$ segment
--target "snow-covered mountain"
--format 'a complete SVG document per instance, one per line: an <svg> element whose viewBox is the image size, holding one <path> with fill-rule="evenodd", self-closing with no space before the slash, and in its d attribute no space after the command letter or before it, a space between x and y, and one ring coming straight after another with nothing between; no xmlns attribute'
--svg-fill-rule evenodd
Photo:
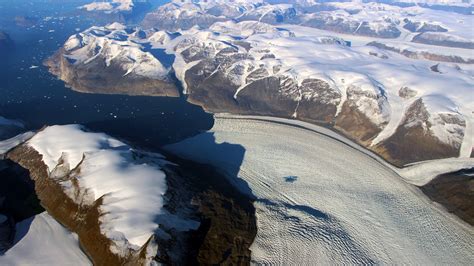
<svg viewBox="0 0 474 266"><path fill-rule="evenodd" d="M227 28L236 28L235 33L253 23L258 30L265 28L255 22L245 22L239 23L227 22L225 26L218 23L207 32L185 33L172 42L177 59L176 73L185 73L178 77L185 85L190 101L201 104L211 111L264 114L298 118L306 121L331 123L339 130L363 144L400 163L449 156L469 156L472 149L471 113L473 98L472 87L471 65L436 64L423 60L409 60L402 56L371 47L348 47L345 41L334 37L316 36L306 33L304 28L299 31L291 31L271 29L246 37L248 30L242 35L232 37L215 32L220 28L225 32L233 32ZM406 153L406 149L411 149L417 144L418 152ZM404 130L418 128L414 125L419 125L421 130L417 135L414 130ZM391 136L404 135L392 142ZM184 62L185 71L179 70L183 67L180 62ZM388 142L396 146L385 147ZM451 86L449 93L444 90Z"/></svg>
<svg viewBox="0 0 474 266"><path fill-rule="evenodd" d="M143 22L143 27L155 27L168 30L188 29L196 25L207 29L212 23L232 20L241 21L253 20L273 24L296 24L340 33L389 39L409 39L415 42L452 47L472 48L474 44L474 38L470 29L472 20L471 14L461 14L440 10L429 9L417 5L401 6L373 2L365 3L358 1L317 3L312 1L233 1L222 0L218 1L177 1L161 6L155 11L147 14Z"/></svg>
<svg viewBox="0 0 474 266"><path fill-rule="evenodd" d="M166 66L149 51L144 48L139 42L141 36L144 32L125 27L117 22L104 27L92 27L85 31L71 36L64 45L63 49L59 50L52 59L47 61L46 65L63 80L78 91L96 93L122 93L136 95L151 95L178 96L178 92L174 83L174 79L170 74L170 68ZM129 90L132 85L135 90Z"/></svg>
<svg viewBox="0 0 474 266"><path fill-rule="evenodd" d="M352 45L343 38L333 35L325 35L302 26L278 27L258 21L226 22L213 23L208 30L192 29L175 33L164 31L136 31L128 35L124 45L113 54L94 48L117 38L117 34L97 34L107 29L92 28L81 34L84 40L95 40L87 45L65 56L80 61L101 60L107 66L107 60L117 60L115 54L124 54L129 48L141 54L147 45L174 56L172 67L167 71L174 73L188 95L188 100L202 106L212 112L231 112L243 114L257 114L296 118L314 123L325 123L380 154L392 162L401 165L411 162L442 157L471 156L473 137L472 126L473 94L472 65L437 62L408 58L404 55L376 45ZM67 52L76 42L73 36L64 46ZM151 59L141 63L141 67L148 68L148 62L155 62ZM150 69L160 70L161 78L167 74L150 64ZM102 35L101 39L89 36ZM452 88L448 93L446 87Z"/></svg>
<svg viewBox="0 0 474 266"><path fill-rule="evenodd" d="M250 260L249 247L255 236L255 218L251 199L240 193L211 170L205 170L206 176L194 169L192 164L182 160L171 162L160 154L136 149L103 133L93 133L79 125L48 126L37 132L29 132L5 141L0 141L0 186L13 185L11 179L22 184L13 189L19 193L5 193L4 188L0 193L0 249L3 254L5 241L7 246L6 257L0 256L0 264L27 264L38 255L35 251L25 257L19 256L30 246L24 241L4 239L5 233L14 232L14 224L24 227L14 212L22 212L30 216L18 206L33 206L35 200L49 213L34 218L33 222L43 217L51 227L44 227L59 239L67 239L64 254L74 255L73 262L83 259L70 234L53 222L53 218L77 236L82 249L96 265L153 265L157 263L187 265L193 262L214 262L225 261L231 263L241 260ZM48 241L48 237L33 231L27 235L28 239ZM59 250L56 244L42 246L44 254L53 254ZM20 186L26 186L28 191L21 190ZM218 241L211 240L217 236L222 239ZM38 230L36 225L29 230ZM62 260L64 256L58 256L58 260ZM52 265L62 265L59 261ZM51 261L47 258L40 261Z"/></svg>
<svg viewBox="0 0 474 266"><path fill-rule="evenodd" d="M85 16L91 17L100 24L111 23L111 22L136 23L152 8L152 4L147 0L95 0L90 3L77 7Z"/></svg>
<svg viewBox="0 0 474 266"><path fill-rule="evenodd" d="M87 11L91 11L109 13L128 12L132 12L134 7L138 3L145 3L148 1L146 0L107 0L103 1L95 1L80 7L79 8Z"/></svg>
<svg viewBox="0 0 474 266"><path fill-rule="evenodd" d="M136 261L151 261L158 251L154 235L167 236L160 228L160 224L166 222L167 212L163 209L164 201L163 197L167 189L165 173L160 168L165 163L160 155L142 154L121 142L103 134L86 132L82 127L75 125L69 126L54 126L46 128L34 135L25 143L11 151L8 156L30 171L31 178L37 183L36 190L43 206L59 221L78 234L83 247L96 263ZM177 230L187 230L196 226L194 221L180 223Z"/></svg>
<svg viewBox="0 0 474 266"><path fill-rule="evenodd" d="M472 1L470 0L374 0L373 2L389 3L396 4L407 3L405 4L422 5L424 4L429 5L450 6L458 6L465 7L472 6Z"/></svg>

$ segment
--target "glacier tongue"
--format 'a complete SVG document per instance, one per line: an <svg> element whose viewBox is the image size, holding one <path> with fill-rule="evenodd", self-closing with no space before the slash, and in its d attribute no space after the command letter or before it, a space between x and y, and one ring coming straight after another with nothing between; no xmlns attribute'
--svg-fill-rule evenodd
<svg viewBox="0 0 474 266"><path fill-rule="evenodd" d="M473 231L472 227L430 202L419 190L404 182L397 173L398 170L381 161L374 160L373 155L342 137L324 128L298 121L265 117L219 115L210 133L215 139L207 137L208 132L166 147L167 150L184 157L211 164L225 172L237 168L237 176L228 176L231 180L237 179L248 185L239 187L253 194L256 198L258 234L252 248L252 260L258 264L286 264L290 265L337 264L434 264L441 263L467 264L474 259L472 251ZM442 161L437 161L400 171L402 176L415 182L419 172L424 172L423 177L452 169L453 159ZM474 159L465 159L462 164L456 159L455 166L474 167ZM242 163L234 161L237 156L242 156ZM245 153L240 155L238 147L244 147ZM201 155L205 149L206 156Z"/></svg>

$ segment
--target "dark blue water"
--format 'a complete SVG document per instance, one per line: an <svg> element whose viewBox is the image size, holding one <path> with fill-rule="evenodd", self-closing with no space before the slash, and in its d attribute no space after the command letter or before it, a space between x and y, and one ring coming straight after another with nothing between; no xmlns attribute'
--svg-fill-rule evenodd
<svg viewBox="0 0 474 266"><path fill-rule="evenodd" d="M0 0L0 30L6 31L15 43L15 49L0 52L0 115L9 118L22 120L29 129L38 129L45 125L80 123L95 131L102 131L130 142L151 148L178 141L204 131L212 127L213 123L212 115L206 113L199 107L190 104L183 98L151 97L89 94L77 93L65 87L63 82L58 80L47 71L42 62L56 51L70 35L96 24L98 22L77 13L76 7L88 1L38 0L34 1L16 0ZM19 26L15 22L15 16L27 17L35 25L30 27ZM162 51L155 51L155 55L162 56ZM161 58L164 62L170 58Z"/></svg>

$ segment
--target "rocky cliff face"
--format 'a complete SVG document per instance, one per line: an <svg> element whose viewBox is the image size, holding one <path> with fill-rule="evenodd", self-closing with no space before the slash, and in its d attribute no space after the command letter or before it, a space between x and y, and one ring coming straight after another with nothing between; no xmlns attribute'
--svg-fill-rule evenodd
<svg viewBox="0 0 474 266"><path fill-rule="evenodd" d="M250 247L256 233L255 211L250 198L239 193L218 174L210 168L175 158L179 166L165 161L161 155L131 150L119 142L104 135L82 131L78 126L53 126L36 133L31 139L9 151L6 156L11 163L23 169L37 196L41 204L53 217L79 236L80 245L95 265L148 265L155 262L171 264L218 263L224 261L246 266L250 261Z"/></svg>
<svg viewBox="0 0 474 266"><path fill-rule="evenodd" d="M441 175L437 177L421 188L423 192L429 196L432 200L441 204L450 212L455 214L468 223L474 226L474 176L473 178L474 169L464 169L462 170Z"/></svg>
<svg viewBox="0 0 474 266"><path fill-rule="evenodd" d="M329 78L314 78L321 75L316 65L320 62L297 58L298 69L288 64L294 57L284 57L289 53L293 53L295 58L300 55L294 50L286 52L286 48L301 45L301 49L307 49L301 44L295 44L290 40L299 39L287 32L276 32L269 30L261 34L274 37L264 37L263 42L255 36L219 41L220 36L213 42L209 35L204 42L193 36L191 41L183 35L176 43L175 53L186 63L184 74L184 82L190 102L201 105L211 112L232 112L242 114L257 114L293 118L314 123L324 123L330 125L350 138L369 148L373 149L395 164L400 165L420 160L458 156L466 135L467 119L458 109L457 105L448 98L423 92L422 94L407 87L390 91L391 83L379 79L377 73L373 75L359 72L360 68L350 77L341 72ZM405 120L398 122L398 129L380 141L379 135L386 134L385 130L393 118L392 109L397 100L407 105L411 102L412 106L407 106L404 114ZM317 39L322 45L312 49L323 49L334 46L344 48L344 42L336 39ZM232 32L218 23L211 29ZM450 110L438 111L438 101ZM426 72L440 73L444 71L433 72L432 68L427 68ZM304 64L311 65L311 69L303 68ZM321 58L333 56L329 52ZM380 70L384 71L385 66L379 66ZM329 60L327 64L335 64ZM427 103L421 104L425 99Z"/></svg>
<svg viewBox="0 0 474 266"><path fill-rule="evenodd" d="M35 190L43 207L57 220L66 226L72 231L78 234L81 245L85 250L86 254L91 258L95 264L104 265L110 264L113 265L121 264L138 259L142 259L138 251L128 250L125 254L119 255L111 251L112 241L101 233L99 219L101 215L99 207L102 203L102 198L90 205L77 203L64 192L62 182L54 180L50 177L46 166L42 160L42 156L32 148L25 145L21 145L8 154L9 159L16 162L30 171L30 175L35 183ZM80 167L74 171L63 171L62 181L70 180L73 181L80 171ZM56 171L59 171L61 164L59 166Z"/></svg>
<svg viewBox="0 0 474 266"><path fill-rule="evenodd" d="M413 42L427 44L440 46L453 47L469 49L474 49L474 42L470 40L462 38L457 37L446 33L440 32L424 32L415 36L412 40Z"/></svg>
<svg viewBox="0 0 474 266"><path fill-rule="evenodd" d="M341 111L335 119L335 128L339 130L349 137L366 146L370 146L370 141L377 136L386 125L389 119L383 113L387 108L388 103L386 98L381 93L381 91L371 91L373 92L361 91L358 87L351 86L346 91L347 99L342 106ZM381 119L380 121L375 121L359 107L364 106L369 107L370 112L374 112L377 117Z"/></svg>
<svg viewBox="0 0 474 266"><path fill-rule="evenodd" d="M256 53L247 53L244 47L251 47L251 42L237 41L228 45L217 43L211 52L199 52L199 47L205 47L200 41L190 42L183 41L178 47L184 62L199 62L185 72L185 82L189 101L200 105L212 112L232 112L244 114L250 114L271 115L290 118L295 117L306 121L331 123L333 119L341 97L340 92L331 87L325 80L308 78L301 81L291 74L284 71L285 67L278 62L275 55L268 50L255 48L249 48Z"/></svg>
<svg viewBox="0 0 474 266"><path fill-rule="evenodd" d="M440 112L430 111L425 99L421 98L412 103L407 110L403 119L393 135L392 135L381 144L376 146L375 150L396 162L400 166L415 161L421 161L433 159L452 157L457 157L464 137L466 124L465 118L458 113L454 112Z"/></svg>

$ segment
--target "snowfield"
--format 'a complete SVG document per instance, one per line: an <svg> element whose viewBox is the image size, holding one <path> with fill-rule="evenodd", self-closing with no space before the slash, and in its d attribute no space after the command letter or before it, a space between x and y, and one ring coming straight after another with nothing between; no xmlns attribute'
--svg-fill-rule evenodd
<svg viewBox="0 0 474 266"><path fill-rule="evenodd" d="M74 266L93 265L80 248L78 239L76 234L70 232L60 224L46 212L43 213L22 221L17 224L14 242L14 246L10 249L2 256L0 256L0 264L5 266L22 265L52 265L62 266L67 265Z"/></svg>
<svg viewBox="0 0 474 266"><path fill-rule="evenodd" d="M469 265L474 261L474 229L429 200L420 190L404 181L397 171L355 144L347 144L347 139L340 137L326 129L300 122L282 119L270 120L222 115L216 117L215 126L208 132L166 147L168 151L187 158L210 164L229 174L238 169L238 177L228 175L243 191L256 196L258 234L252 248L253 263L287 265L332 264L360 264ZM465 165L474 166L474 159L470 159Z"/></svg>
<svg viewBox="0 0 474 266"><path fill-rule="evenodd" d="M170 217L167 211L163 209L164 201L163 197L167 189L165 173L161 169L161 165L167 163L160 154L144 153L134 150L129 146L105 134L88 132L80 125L49 126L38 133L26 143L42 155L44 163L48 166L50 178L55 178L63 187L66 194L78 204L91 206L100 198L102 203L99 208L102 215L99 217L101 233L113 241L111 249L116 254L124 254L127 249L138 250L156 233L161 233L161 237L167 235L159 228L162 223L178 230L187 230L197 228L198 222L180 220L180 223L170 224L169 219L178 217ZM80 167L76 185L69 179L61 179L66 172Z"/></svg>

